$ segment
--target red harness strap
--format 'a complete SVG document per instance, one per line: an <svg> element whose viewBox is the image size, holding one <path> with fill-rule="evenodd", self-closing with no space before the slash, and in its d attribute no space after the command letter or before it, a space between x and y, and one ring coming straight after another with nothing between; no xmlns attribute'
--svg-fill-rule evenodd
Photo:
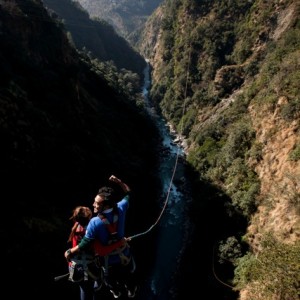
<svg viewBox="0 0 300 300"><path fill-rule="evenodd" d="M110 234L110 239L108 243L109 244L113 243L119 240L117 235L118 219L118 215L117 211L114 211L113 220L113 221L111 224L108 220L103 214L99 214L100 219L101 219L106 226L107 229Z"/></svg>
<svg viewBox="0 0 300 300"><path fill-rule="evenodd" d="M111 253L115 250L123 246L125 246L126 242L126 238L119 239L117 235L118 221L118 215L117 211L114 211L113 220L111 224L108 220L102 213L98 215L101 220L102 220L110 234L110 239L107 246L103 245L97 240L94 241L94 247L95 253L101 256L105 256L110 254Z"/></svg>
<svg viewBox="0 0 300 300"><path fill-rule="evenodd" d="M95 253L101 256L105 256L108 255L118 248L119 248L125 245L126 244L126 240L124 238L120 240L107 246L102 245L98 240L95 240L93 246L94 244L94 249Z"/></svg>

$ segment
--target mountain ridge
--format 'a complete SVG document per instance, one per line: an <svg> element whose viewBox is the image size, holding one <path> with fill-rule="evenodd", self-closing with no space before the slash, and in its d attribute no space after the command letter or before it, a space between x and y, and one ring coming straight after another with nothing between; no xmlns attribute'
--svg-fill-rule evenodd
<svg viewBox="0 0 300 300"><path fill-rule="evenodd" d="M72 41L78 49L78 50L86 52L92 59L96 58L103 62L113 61L119 71L124 68L138 74L142 78L143 71L146 66L144 59L124 38L118 35L112 26L102 20L98 19L92 20L89 15L78 2L67 0L44 0L43 3L48 7L50 11L55 12L56 17L60 16L60 20L64 25L66 29L70 34Z"/></svg>

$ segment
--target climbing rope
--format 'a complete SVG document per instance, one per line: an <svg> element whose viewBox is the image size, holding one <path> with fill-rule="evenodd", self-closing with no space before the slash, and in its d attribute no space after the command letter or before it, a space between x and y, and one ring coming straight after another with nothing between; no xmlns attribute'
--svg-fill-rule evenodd
<svg viewBox="0 0 300 300"><path fill-rule="evenodd" d="M145 231L131 236L126 238L128 241L146 234L150 232L159 222L167 206L170 196L170 194L172 186L176 172L178 164L179 157L180 151L178 146L177 148L176 157L173 170L168 189L165 201L160 213L158 217L154 223ZM187 68L186 79L184 96L184 100L182 112L183 117L185 112L186 106L187 92L187 88L189 76L190 60L191 52L191 48L189 48L189 55ZM179 134L179 138L181 139L182 138L183 126L183 122L181 122Z"/></svg>
<svg viewBox="0 0 300 300"><path fill-rule="evenodd" d="M218 281L225 286L230 287L228 288L233 289L234 287L226 283L220 279L217 275L215 271L215 259L214 261L215 253L215 245L213 248L212 263L212 270L213 274L217 281Z"/></svg>

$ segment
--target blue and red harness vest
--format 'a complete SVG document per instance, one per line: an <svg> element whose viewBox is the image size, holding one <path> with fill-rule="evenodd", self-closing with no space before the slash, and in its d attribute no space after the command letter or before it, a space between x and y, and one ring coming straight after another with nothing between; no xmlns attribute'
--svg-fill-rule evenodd
<svg viewBox="0 0 300 300"><path fill-rule="evenodd" d="M124 254L125 249L130 248L125 238L119 238L118 233L118 213L117 209L113 209L113 218L111 223L108 219L104 214L98 214L98 216L102 221L105 225L109 233L108 245L106 246L101 245L98 241L95 242L94 247L95 253L99 255L104 257L104 263L105 271L109 270L108 269L108 259L110 255L117 255L120 257L120 261L122 265L128 265L132 257Z"/></svg>

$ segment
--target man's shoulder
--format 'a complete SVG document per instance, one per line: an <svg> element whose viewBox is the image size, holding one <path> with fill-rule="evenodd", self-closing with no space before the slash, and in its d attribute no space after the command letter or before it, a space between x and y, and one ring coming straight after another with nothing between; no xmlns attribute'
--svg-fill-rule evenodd
<svg viewBox="0 0 300 300"><path fill-rule="evenodd" d="M117 205L119 209L124 209L128 207L129 205L129 195L126 195L122 200L117 203Z"/></svg>
<svg viewBox="0 0 300 300"><path fill-rule="evenodd" d="M101 223L101 221L98 215L93 217L92 217L89 223L90 224L95 225L99 223Z"/></svg>
<svg viewBox="0 0 300 300"><path fill-rule="evenodd" d="M129 202L130 198L130 195L128 194L126 194L119 203Z"/></svg>

